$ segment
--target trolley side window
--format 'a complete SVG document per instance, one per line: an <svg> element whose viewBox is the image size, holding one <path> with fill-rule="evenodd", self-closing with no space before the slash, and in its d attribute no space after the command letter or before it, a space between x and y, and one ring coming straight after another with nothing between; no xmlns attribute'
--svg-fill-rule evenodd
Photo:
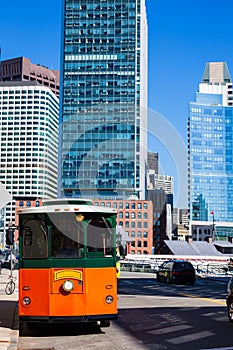
<svg viewBox="0 0 233 350"><path fill-rule="evenodd" d="M103 217L99 218L98 218L91 220L87 226L87 256L90 257L98 257L96 256L108 257L113 256L113 249L114 245L113 238L113 232L111 224Z"/></svg>
<svg viewBox="0 0 233 350"><path fill-rule="evenodd" d="M25 220L23 227L23 239L22 241L23 251L22 255L24 259L29 259L48 258L48 239L46 227L44 217L38 215L34 215L34 216Z"/></svg>
<svg viewBox="0 0 233 350"><path fill-rule="evenodd" d="M51 254L52 258L63 258L67 259L72 258L84 258L84 231L83 224L77 221L76 215L73 213L64 213L58 215L56 214L50 215L51 224L52 232L52 245Z"/></svg>

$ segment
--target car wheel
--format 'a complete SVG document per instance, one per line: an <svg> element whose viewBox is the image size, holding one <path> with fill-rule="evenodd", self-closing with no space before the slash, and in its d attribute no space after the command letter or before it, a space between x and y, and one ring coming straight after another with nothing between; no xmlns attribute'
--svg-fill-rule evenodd
<svg viewBox="0 0 233 350"><path fill-rule="evenodd" d="M160 282L161 282L161 279L159 275L157 273L157 281Z"/></svg>
<svg viewBox="0 0 233 350"><path fill-rule="evenodd" d="M233 300L230 300L227 306L228 310L228 317L231 323L232 321L233 323Z"/></svg>
<svg viewBox="0 0 233 350"><path fill-rule="evenodd" d="M170 278L171 277L167 276L166 281L167 284L170 284L171 283Z"/></svg>

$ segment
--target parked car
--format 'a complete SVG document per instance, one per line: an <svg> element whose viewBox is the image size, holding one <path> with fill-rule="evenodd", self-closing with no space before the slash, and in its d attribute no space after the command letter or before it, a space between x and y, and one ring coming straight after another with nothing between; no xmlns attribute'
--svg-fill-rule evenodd
<svg viewBox="0 0 233 350"><path fill-rule="evenodd" d="M229 280L228 284L227 285L227 292L226 299L227 309L228 317L231 323L232 321L233 323L233 275Z"/></svg>
<svg viewBox="0 0 233 350"><path fill-rule="evenodd" d="M165 261L158 269L156 273L157 275L157 281L164 281L169 284L170 283L175 283L194 284L196 279L196 275L195 270L193 266L189 261L183 260L168 260L170 261Z"/></svg>

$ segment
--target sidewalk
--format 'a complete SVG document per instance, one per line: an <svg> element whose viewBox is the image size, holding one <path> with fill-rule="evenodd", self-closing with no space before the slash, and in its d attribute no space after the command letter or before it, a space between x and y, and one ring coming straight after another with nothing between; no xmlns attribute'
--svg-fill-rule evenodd
<svg viewBox="0 0 233 350"><path fill-rule="evenodd" d="M5 286L8 281L8 277L10 274L10 270L6 269L2 269L0 276L0 350L16 350L18 345L19 332L18 327L18 314L17 310L18 290L18 280L16 280L16 289L12 295L5 295ZM18 271L14 269L13 274L14 276L18 277Z"/></svg>

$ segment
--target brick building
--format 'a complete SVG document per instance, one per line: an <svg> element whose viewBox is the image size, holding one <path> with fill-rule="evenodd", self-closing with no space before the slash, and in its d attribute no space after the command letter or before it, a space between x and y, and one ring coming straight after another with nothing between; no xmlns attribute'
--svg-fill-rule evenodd
<svg viewBox="0 0 233 350"><path fill-rule="evenodd" d="M153 205L151 201L141 200L106 200L94 199L93 204L97 206L116 208L118 212L117 219L117 225L122 226L129 237L131 242L127 244L126 251L127 249L127 254L152 254L153 240Z"/></svg>
<svg viewBox="0 0 233 350"><path fill-rule="evenodd" d="M54 93L59 98L59 79L60 81L59 74L60 76L59 70L52 70L47 67L37 64L31 63L30 59L23 57L20 57L1 61L0 64L0 81L4 82L7 81L36 81L40 84L49 87Z"/></svg>

